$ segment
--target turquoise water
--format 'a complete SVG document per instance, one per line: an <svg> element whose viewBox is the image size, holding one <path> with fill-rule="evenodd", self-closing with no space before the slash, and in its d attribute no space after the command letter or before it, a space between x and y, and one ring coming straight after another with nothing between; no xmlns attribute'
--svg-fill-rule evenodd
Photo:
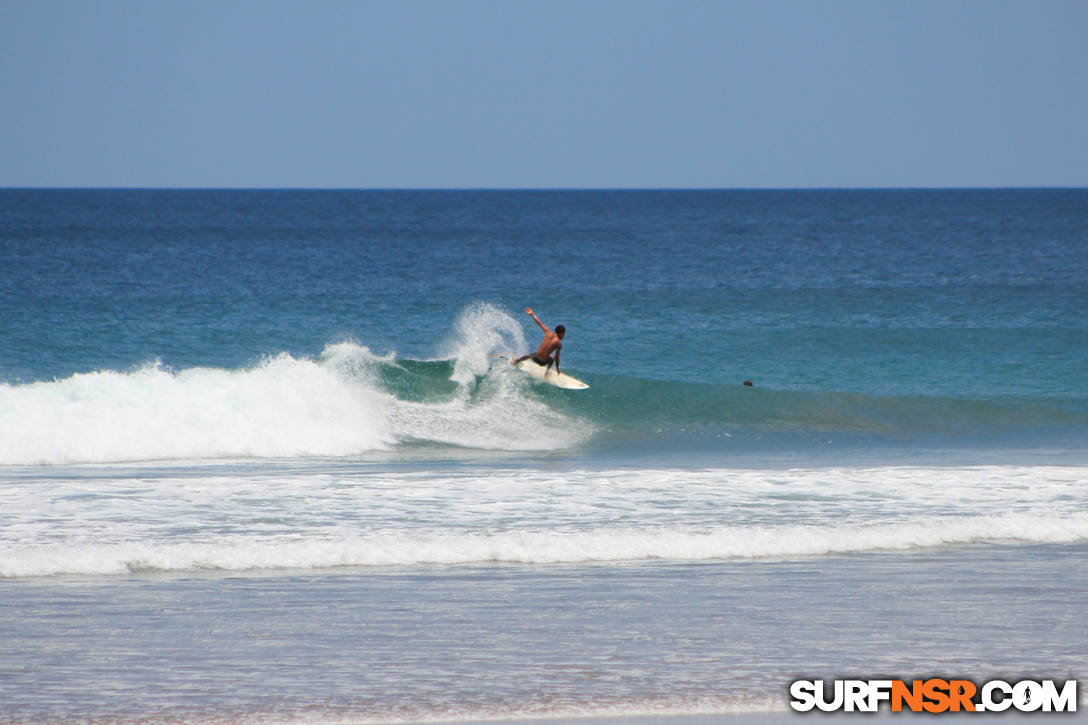
<svg viewBox="0 0 1088 725"><path fill-rule="evenodd" d="M0 722L379 722L424 719L780 710L795 676L1083 676L1088 559L1088 192L1081 190L850 191L280 191L0 190L0 638ZM496 356L528 353L540 339L524 307L567 327L561 367L591 384L589 391L561 391L528 379Z"/></svg>

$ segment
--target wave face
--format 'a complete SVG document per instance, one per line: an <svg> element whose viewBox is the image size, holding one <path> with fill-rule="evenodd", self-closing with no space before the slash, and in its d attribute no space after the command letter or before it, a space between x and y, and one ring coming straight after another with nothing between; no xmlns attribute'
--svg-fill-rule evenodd
<svg viewBox="0 0 1088 725"><path fill-rule="evenodd" d="M1088 407L1083 400L1070 398L1012 397L977 399L936 396L887 396L835 391L770 390L733 384L725 385L639 379L620 376L597 376L592 380L608 390L579 398L579 411L612 432L682 433L687 436L763 437L779 441L798 439L846 441L882 441L906 443L1042 440L1084 441L1088 436Z"/></svg>

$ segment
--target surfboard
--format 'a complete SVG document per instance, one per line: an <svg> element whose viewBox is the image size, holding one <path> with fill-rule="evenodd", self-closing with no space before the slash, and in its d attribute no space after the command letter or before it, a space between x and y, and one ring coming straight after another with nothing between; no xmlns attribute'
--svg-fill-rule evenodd
<svg viewBox="0 0 1088 725"><path fill-rule="evenodd" d="M544 382L560 388L573 390L582 389L587 389L591 386L580 380L564 373L558 373L552 368L546 368L535 363L530 359L526 359L516 365L518 369Z"/></svg>

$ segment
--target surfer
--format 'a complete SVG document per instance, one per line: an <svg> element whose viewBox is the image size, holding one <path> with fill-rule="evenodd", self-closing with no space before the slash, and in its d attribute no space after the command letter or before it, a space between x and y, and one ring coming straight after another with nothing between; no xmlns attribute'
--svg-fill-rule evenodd
<svg viewBox="0 0 1088 725"><path fill-rule="evenodd" d="M560 351L562 346L561 341L565 335L565 326L557 325L554 332L541 322L530 307L526 307L525 312L529 314L536 323L544 332L544 337L536 352L519 358L511 363L515 365L529 358L538 365L549 368L554 364L556 373L560 372L559 365Z"/></svg>

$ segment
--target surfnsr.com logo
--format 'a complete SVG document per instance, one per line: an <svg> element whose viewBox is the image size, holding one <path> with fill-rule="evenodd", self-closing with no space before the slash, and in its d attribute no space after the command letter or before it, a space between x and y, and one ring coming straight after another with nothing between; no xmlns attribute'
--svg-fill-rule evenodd
<svg viewBox="0 0 1088 725"><path fill-rule="evenodd" d="M1077 680L1068 680L1059 684L1053 680L1024 680L1014 683L994 679L979 685L969 680L932 678L925 680L834 680L831 684L820 680L797 680L790 684L790 707L797 712L828 711L876 713L885 702L893 713L905 711L933 713L960 712L1002 712L1010 709L1021 712L1077 712Z"/></svg>

